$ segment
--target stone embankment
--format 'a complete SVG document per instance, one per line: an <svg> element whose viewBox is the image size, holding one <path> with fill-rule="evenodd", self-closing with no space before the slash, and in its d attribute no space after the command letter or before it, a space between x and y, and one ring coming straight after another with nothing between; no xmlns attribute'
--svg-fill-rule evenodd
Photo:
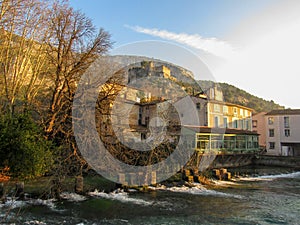
<svg viewBox="0 0 300 225"><path fill-rule="evenodd" d="M276 156L258 155L260 156L256 156L253 160L253 164L255 165L259 165L277 167L289 167L297 169L300 169L300 157L284 156Z"/></svg>

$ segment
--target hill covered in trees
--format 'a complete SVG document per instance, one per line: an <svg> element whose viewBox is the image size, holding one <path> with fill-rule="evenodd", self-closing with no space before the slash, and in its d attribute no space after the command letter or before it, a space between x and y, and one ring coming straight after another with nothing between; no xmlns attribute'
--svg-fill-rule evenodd
<svg viewBox="0 0 300 225"><path fill-rule="evenodd" d="M225 83L215 83L220 86L223 92L224 100L224 101L232 103L237 104L254 109L256 113L257 112L261 112L263 111L267 112L276 109L284 109L284 106L281 106L272 100L269 101L259 97L253 95L247 92L232 85ZM202 81L198 81L200 86L204 90L206 90L214 85L213 81L200 80Z"/></svg>

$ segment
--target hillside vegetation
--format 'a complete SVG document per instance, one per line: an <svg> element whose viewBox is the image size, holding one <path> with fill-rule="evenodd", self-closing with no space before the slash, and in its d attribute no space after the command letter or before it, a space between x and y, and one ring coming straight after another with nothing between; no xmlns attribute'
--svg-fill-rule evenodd
<svg viewBox="0 0 300 225"><path fill-rule="evenodd" d="M232 103L237 104L254 109L256 113L257 112L264 112L262 111L268 112L275 109L284 109L284 107L276 103L272 100L268 101L259 97L253 95L232 85L225 83L217 83L221 88L223 92L224 97L224 101ZM199 83L202 89L205 90L213 86L214 82L212 81L206 81L200 80Z"/></svg>

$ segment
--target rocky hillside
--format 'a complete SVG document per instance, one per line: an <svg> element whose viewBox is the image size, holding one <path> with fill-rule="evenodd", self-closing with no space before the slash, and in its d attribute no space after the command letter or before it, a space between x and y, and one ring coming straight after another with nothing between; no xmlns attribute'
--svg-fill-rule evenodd
<svg viewBox="0 0 300 225"><path fill-rule="evenodd" d="M183 76L185 78L189 81L194 78L194 76L192 72L184 68L174 64L164 61L157 59L147 57L143 56L139 56L123 55L116 55L114 56L108 56L111 58L116 59L119 61L126 62L124 63L130 64L134 64L138 62L145 61L153 61L156 67L157 66L164 65L168 67L170 69L172 76L178 78Z"/></svg>
<svg viewBox="0 0 300 225"><path fill-rule="evenodd" d="M232 85L225 83L218 83L222 89L224 97L224 101L240 105L251 108L258 112L266 111L267 112L276 109L283 109L284 107L277 104L273 101L268 101L261 98L253 95L247 92ZM160 60L142 56L117 55L115 56L108 56L114 59L120 61L133 65L142 61L154 61L155 66L166 65L171 71L171 75L178 79L178 84L185 87L189 94L200 92L199 88L194 79L194 76L192 72L182 67L175 65L171 63ZM200 80L202 81L197 81L200 86L202 90L206 90L214 85L213 81Z"/></svg>

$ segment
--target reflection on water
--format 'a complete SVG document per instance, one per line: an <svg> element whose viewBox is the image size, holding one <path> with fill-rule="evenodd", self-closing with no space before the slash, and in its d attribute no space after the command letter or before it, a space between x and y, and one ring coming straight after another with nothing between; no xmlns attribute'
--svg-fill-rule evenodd
<svg viewBox="0 0 300 225"><path fill-rule="evenodd" d="M278 170L276 175L272 169L269 176L266 168L256 169L250 172L251 168L247 168L248 172L248 177L235 180L235 185L221 185L213 189L208 189L198 184L194 188L184 187L170 187L160 186L147 193L133 192L127 193L121 190L116 191L108 194L96 191L89 193L88 198L70 193L64 193L65 200L58 202L54 200L33 200L22 202L10 200L5 204L0 205L0 221L16 224L299 224L300 200L300 172ZM6 209L10 209L9 214Z"/></svg>

